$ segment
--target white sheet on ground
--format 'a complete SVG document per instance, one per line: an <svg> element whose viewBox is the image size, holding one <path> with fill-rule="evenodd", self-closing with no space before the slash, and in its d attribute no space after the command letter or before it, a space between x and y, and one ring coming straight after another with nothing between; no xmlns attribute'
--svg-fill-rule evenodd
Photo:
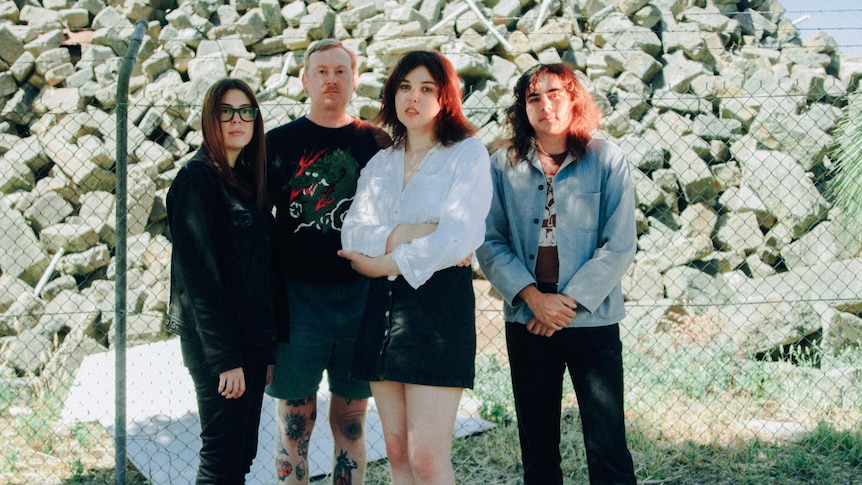
<svg viewBox="0 0 862 485"><path fill-rule="evenodd" d="M200 426L192 381L182 362L178 338L166 341L128 348L126 362L126 396L127 456L137 469L154 485L181 485L194 483L198 462ZM115 355L113 351L87 357L80 367L63 409L63 420L68 423L98 421L115 437ZM247 479L249 485L271 485L276 483L274 459L275 441L275 401L268 396L264 396L257 455ZM310 476L326 475L331 470L333 442L328 423L328 395L325 378L318 396L318 415L309 452ZM386 458L379 416L372 398L369 404L366 428L368 462ZM492 428L493 423L459 412L455 427L455 437L461 437Z"/></svg>

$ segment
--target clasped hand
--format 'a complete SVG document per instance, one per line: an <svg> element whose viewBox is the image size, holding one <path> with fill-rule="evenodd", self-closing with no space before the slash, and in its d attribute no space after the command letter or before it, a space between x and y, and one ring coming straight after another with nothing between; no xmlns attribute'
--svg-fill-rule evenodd
<svg viewBox="0 0 862 485"><path fill-rule="evenodd" d="M534 316L527 325L527 330L532 334L549 337L557 331L566 327L576 315L577 301L568 295L562 294L547 294L538 292L527 300L527 304L533 312Z"/></svg>

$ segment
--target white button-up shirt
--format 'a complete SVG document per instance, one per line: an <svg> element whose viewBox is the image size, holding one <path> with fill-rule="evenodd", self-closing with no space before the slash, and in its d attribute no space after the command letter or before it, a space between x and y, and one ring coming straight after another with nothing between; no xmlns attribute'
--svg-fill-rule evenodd
<svg viewBox="0 0 862 485"><path fill-rule="evenodd" d="M407 282L414 288L420 287L437 271L454 266L468 256L482 244L485 231L485 220L492 198L489 156L486 148L478 139L471 137L447 147L438 145L431 149L408 184L404 187L404 147L392 147L378 152L361 172L356 195L342 227L342 248L375 257L385 254L386 241L391 232L400 224L434 223L438 225L433 233L400 245L392 251L392 257Z"/></svg>

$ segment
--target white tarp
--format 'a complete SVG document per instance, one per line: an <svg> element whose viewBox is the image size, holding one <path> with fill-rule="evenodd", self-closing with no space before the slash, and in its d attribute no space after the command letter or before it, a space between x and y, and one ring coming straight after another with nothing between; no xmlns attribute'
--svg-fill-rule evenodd
<svg viewBox="0 0 862 485"><path fill-rule="evenodd" d="M154 485L181 485L194 483L198 462L200 424L192 381L182 362L178 338L127 349L126 406L127 436L127 456L137 469ZM115 357L113 351L87 357L79 369L63 410L63 419L66 423L99 421L113 436L115 429ZM276 483L274 459L275 439L275 401L264 395L257 457L247 478L248 485L271 485ZM318 414L309 452L311 477L327 474L331 470L333 444L328 422L328 395L325 379L318 397ZM373 399L370 399L366 426L368 462L385 458L385 449L379 417ZM458 414L454 436L459 437L490 429L494 424L466 414Z"/></svg>

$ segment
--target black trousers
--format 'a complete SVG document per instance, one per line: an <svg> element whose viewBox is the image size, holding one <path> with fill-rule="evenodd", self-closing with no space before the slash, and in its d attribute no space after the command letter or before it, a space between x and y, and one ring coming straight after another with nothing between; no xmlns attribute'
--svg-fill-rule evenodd
<svg viewBox="0 0 862 485"><path fill-rule="evenodd" d="M266 365L243 367L246 384L246 392L239 399L226 399L218 393L218 376L210 377L205 369L189 369L196 391L201 428L202 446L200 452L200 463L195 485L232 485L245 483L245 476L249 471L258 448L258 432L266 374Z"/></svg>
<svg viewBox="0 0 862 485"><path fill-rule="evenodd" d="M506 322L506 335L524 471L524 485L563 485L560 454L562 382L565 368L569 370L577 398L583 430L590 481L593 485L636 484L632 459L626 444L623 399L623 373L618 324L589 328L568 328L554 333L551 337L537 336L528 332L524 324Z"/></svg>

